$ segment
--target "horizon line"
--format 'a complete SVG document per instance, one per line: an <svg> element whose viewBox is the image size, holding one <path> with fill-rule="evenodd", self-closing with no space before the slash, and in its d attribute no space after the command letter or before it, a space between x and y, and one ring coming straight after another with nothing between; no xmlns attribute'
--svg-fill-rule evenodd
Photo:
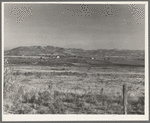
<svg viewBox="0 0 150 123"><path fill-rule="evenodd" d="M138 50L143 51L146 49L126 49L112 48L102 48L96 49L98 48L94 49L90 49L78 48L70 48L72 47L69 48L57 46L47 45L41 45L43 46L37 45L33 45L29 46L17 46L12 48L6 47L8 48L4 47L4 51L7 50L12 50L16 48L23 47L49 47L47 46L58 48L71 49L78 49L87 51L94 50L130 50L137 51Z"/></svg>

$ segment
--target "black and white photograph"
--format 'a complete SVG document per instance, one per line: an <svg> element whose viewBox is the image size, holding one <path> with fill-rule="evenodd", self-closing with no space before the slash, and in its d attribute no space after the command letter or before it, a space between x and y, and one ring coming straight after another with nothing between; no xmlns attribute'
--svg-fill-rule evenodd
<svg viewBox="0 0 150 123"><path fill-rule="evenodd" d="M2 2L2 77L2 120L5 121L91 121L104 121L120 120L137 121L148 120L149 114L149 97L148 52L148 2L92 2L44 2Z"/></svg>

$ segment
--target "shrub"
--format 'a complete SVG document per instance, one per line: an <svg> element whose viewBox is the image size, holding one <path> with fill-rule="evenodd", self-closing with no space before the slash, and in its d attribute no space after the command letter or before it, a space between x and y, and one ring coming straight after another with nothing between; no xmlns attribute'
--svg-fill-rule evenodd
<svg viewBox="0 0 150 123"><path fill-rule="evenodd" d="M138 100L129 100L128 103L129 103L128 110L129 108L128 113L131 114L144 114L144 106L145 102L144 98L145 100L144 96L140 96L139 98L138 96Z"/></svg>
<svg viewBox="0 0 150 123"><path fill-rule="evenodd" d="M5 91L5 89L7 88L8 91L8 86L11 86L13 81L12 81L12 73L13 73L13 68L8 64L8 59L6 59L4 60L4 82L3 81L4 91ZM7 87L6 86L7 86ZM6 87L6 88L5 87Z"/></svg>

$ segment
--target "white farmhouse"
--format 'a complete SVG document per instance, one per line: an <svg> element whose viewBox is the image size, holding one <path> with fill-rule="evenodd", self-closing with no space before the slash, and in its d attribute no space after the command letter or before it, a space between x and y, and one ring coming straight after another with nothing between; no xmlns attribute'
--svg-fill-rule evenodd
<svg viewBox="0 0 150 123"><path fill-rule="evenodd" d="M60 56L58 56L55 58L60 58Z"/></svg>

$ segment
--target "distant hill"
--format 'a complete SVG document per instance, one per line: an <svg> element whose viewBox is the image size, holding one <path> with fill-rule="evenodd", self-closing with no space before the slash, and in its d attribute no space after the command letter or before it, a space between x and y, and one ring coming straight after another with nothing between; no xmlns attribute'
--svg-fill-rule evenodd
<svg viewBox="0 0 150 123"><path fill-rule="evenodd" d="M91 57L97 58L106 57L119 57L117 56L123 57L128 56L135 57L139 57L144 58L144 50L123 50L111 49L109 50L105 49L91 50L87 50L71 48L65 48L49 46L30 46L26 47L20 47L14 48L10 50L4 51L4 55L7 56L31 56L48 55L57 55L70 56L74 56Z"/></svg>
<svg viewBox="0 0 150 123"><path fill-rule="evenodd" d="M58 47L48 46L30 46L28 47L20 47L14 48L10 50L5 51L4 53L5 55L14 56L23 56L21 55L26 56L30 56L45 55L76 55L76 54L84 51L81 49L67 49Z"/></svg>

